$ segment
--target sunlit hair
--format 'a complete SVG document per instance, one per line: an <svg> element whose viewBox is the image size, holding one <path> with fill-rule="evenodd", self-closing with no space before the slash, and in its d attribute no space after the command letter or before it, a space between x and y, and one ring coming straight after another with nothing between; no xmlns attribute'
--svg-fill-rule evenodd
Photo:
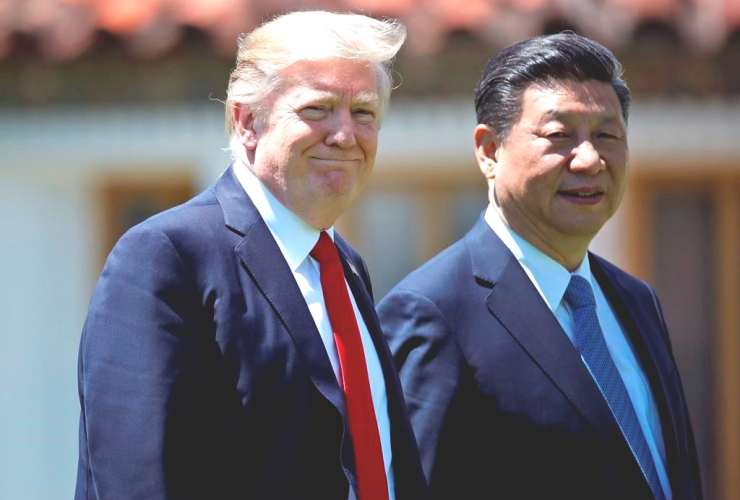
<svg viewBox="0 0 740 500"><path fill-rule="evenodd" d="M226 130L233 140L235 133L235 125L232 115L233 106L238 103L245 105L258 117L266 111L269 96L279 85L282 70L299 61L339 58L367 62L374 67L381 101L380 121L387 111L392 87L392 61L405 40L406 32L404 25L396 20L379 20L358 14L341 14L322 11L300 11L279 16L261 25L251 32L240 37L235 67L231 73L227 91L226 110Z"/></svg>
<svg viewBox="0 0 740 500"><path fill-rule="evenodd" d="M490 60L483 72L475 92L475 104L478 123L492 126L500 140L505 143L509 132L520 115L523 94L531 85L551 86L565 80L585 81L594 80L612 84L620 103L625 124L628 120L631 94L622 76L622 66L610 50L594 41L571 32L565 32L531 38L506 47Z"/></svg>

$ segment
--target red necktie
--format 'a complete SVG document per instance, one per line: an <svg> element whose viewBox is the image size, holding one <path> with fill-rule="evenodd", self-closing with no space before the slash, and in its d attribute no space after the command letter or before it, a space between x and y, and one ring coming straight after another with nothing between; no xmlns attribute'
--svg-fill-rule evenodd
<svg viewBox="0 0 740 500"><path fill-rule="evenodd" d="M388 500L388 488L380 440L360 333L346 285L342 266L334 243L327 233L322 231L318 242L311 252L311 256L319 262L322 289L339 356L350 430L353 442L359 493L359 500Z"/></svg>

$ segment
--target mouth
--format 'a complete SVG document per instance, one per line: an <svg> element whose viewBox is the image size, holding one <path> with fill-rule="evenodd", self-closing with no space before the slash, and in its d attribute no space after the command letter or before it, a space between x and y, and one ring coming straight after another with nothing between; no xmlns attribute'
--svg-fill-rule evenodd
<svg viewBox="0 0 740 500"><path fill-rule="evenodd" d="M311 159L319 161L328 162L343 163L360 161L362 159L356 158L344 158L322 157L311 157Z"/></svg>
<svg viewBox="0 0 740 500"><path fill-rule="evenodd" d="M559 190L558 194L571 201L578 203L582 203L591 204L596 203L604 197L605 191L600 188L582 188L578 189Z"/></svg>

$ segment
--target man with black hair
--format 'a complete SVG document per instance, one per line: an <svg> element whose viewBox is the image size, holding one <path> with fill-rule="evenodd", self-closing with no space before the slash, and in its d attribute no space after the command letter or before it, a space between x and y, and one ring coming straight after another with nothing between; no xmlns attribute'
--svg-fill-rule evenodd
<svg viewBox="0 0 740 500"><path fill-rule="evenodd" d="M615 212L624 194L628 167L627 124L631 93L621 77L622 68L609 49L571 32L529 39L508 47L489 61L476 90L475 155L489 186L489 206L466 236L403 280L378 306L382 324L399 369L406 399L433 499L468 498L602 500L694 500L702 498L696 452L688 411L659 302L652 288L587 250L592 239Z"/></svg>

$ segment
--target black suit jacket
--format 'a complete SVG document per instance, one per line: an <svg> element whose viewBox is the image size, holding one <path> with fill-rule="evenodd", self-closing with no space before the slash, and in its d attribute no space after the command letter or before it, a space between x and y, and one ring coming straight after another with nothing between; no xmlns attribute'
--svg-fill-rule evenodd
<svg viewBox="0 0 740 500"><path fill-rule="evenodd" d="M80 449L76 500L177 499L344 499L357 497L352 437L348 431L345 403L320 336L293 276L272 235L230 168L215 185L185 204L151 218L124 234L110 255L92 297L82 337L79 357ZM397 500L423 499L426 485L392 357L384 341L373 305L368 274L360 256L337 234L336 240L346 277L377 350L386 383Z"/></svg>
<svg viewBox="0 0 740 500"><path fill-rule="evenodd" d="M433 499L462 498L624 500L652 499L652 494L614 418L580 356L514 256L482 218L464 238L403 280L379 305L379 316L397 363ZM627 333L650 383L658 407L666 448L668 473L675 500L701 499L696 452L684 396L659 303L651 287L591 254L591 269Z"/></svg>

